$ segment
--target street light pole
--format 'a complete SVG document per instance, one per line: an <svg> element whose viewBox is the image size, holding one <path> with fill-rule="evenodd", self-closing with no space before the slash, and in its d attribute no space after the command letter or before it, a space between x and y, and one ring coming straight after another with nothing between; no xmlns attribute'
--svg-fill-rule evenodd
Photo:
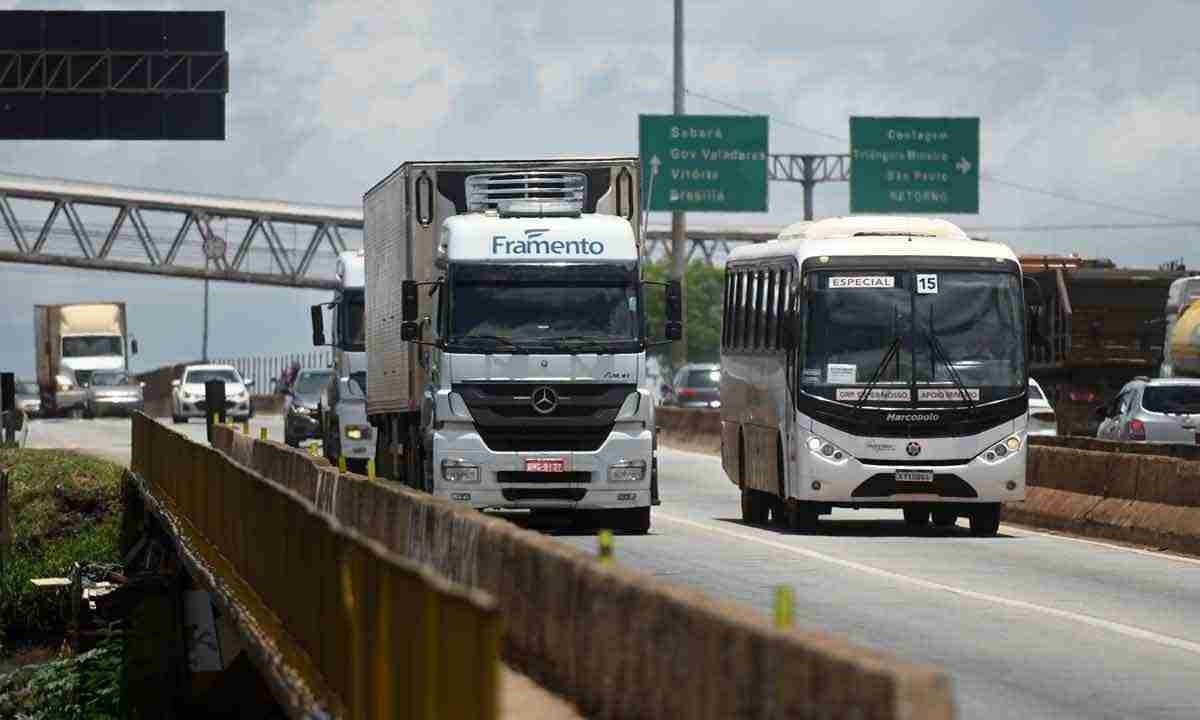
<svg viewBox="0 0 1200 720"><path fill-rule="evenodd" d="M208 346L209 324L209 281L207 277L210 263L210 259L206 256L205 261L205 278L203 281L203 307L202 350L202 362L208 363Z"/></svg>
<svg viewBox="0 0 1200 720"><path fill-rule="evenodd" d="M679 280L683 291L681 295L681 307L685 322L682 338L672 346L672 364L677 368L687 362L687 337L686 238L686 221L684 212L674 211L672 215L672 253L671 278ZM674 0L674 86L673 113L677 115L685 114L684 98L685 94L683 41L684 32L683 23L683 0Z"/></svg>

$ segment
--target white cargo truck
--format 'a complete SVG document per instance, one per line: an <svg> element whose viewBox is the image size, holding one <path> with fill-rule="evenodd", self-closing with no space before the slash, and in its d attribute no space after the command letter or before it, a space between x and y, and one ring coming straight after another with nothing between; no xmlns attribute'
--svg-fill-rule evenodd
<svg viewBox="0 0 1200 720"><path fill-rule="evenodd" d="M378 434L376 461L381 475L482 510L526 509L584 511L609 528L645 533L658 495L653 397L644 387L647 347L681 336L679 285L667 284L667 321L662 340L648 337L638 224L640 172L635 158L498 162L406 163L367 192L364 199L366 271L367 413Z"/></svg>
<svg viewBox="0 0 1200 720"><path fill-rule="evenodd" d="M137 342L127 337L125 304L120 302L99 303L34 306L36 370L43 411L46 415L67 414L77 417L83 417L92 373L98 370L115 370L128 371L128 355L137 353Z"/></svg>
<svg viewBox="0 0 1200 720"><path fill-rule="evenodd" d="M343 456L350 471L364 473L368 462L375 454L375 440L373 430L365 419L367 372L364 286L365 282L364 251L356 250L339 253L336 275L340 285L330 303L311 306L311 314L314 346L325 346L324 315L326 307L330 310L332 319L330 344L333 349L333 377L323 396L319 411L323 454L334 464Z"/></svg>

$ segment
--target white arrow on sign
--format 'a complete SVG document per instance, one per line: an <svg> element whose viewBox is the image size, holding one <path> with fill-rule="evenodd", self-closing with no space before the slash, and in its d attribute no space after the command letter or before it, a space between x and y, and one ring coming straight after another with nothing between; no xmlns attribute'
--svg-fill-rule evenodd
<svg viewBox="0 0 1200 720"><path fill-rule="evenodd" d="M961 157L959 161L954 166L964 175L968 173L972 166L972 163L968 161L965 157Z"/></svg>
<svg viewBox="0 0 1200 720"><path fill-rule="evenodd" d="M652 174L656 175L661 165L661 160L657 155L653 155L650 160L650 164L652 168Z"/></svg>

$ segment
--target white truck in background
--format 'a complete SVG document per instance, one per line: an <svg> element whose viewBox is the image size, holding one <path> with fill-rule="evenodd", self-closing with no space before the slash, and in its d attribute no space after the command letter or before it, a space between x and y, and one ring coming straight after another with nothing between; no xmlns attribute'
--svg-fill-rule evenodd
<svg viewBox="0 0 1200 720"><path fill-rule="evenodd" d="M666 340L647 338L639 235L639 168L636 158L498 162L405 162L364 196L367 342L367 413L378 434L376 461L381 475L482 510L583 511L607 528L643 534L650 527L650 507L658 502L654 399L645 386L646 347L681 336L679 284L667 284Z"/></svg>
<svg viewBox="0 0 1200 720"><path fill-rule="evenodd" d="M333 350L333 378L322 399L319 418L323 452L327 459L336 464L340 456L346 459L348 470L365 474L368 461L375 455L375 437L366 415L366 399L367 371L364 286L365 282L364 251L358 250L339 253L336 275L340 285L330 303L314 305L311 309L314 346L331 345ZM330 308L332 335L327 344L324 328L324 311Z"/></svg>
<svg viewBox="0 0 1200 720"><path fill-rule="evenodd" d="M98 370L115 370L128 371L128 356L138 352L137 341L128 337L125 304L120 302L34 306L36 368L43 413L47 415L69 414L73 417L83 417L92 373Z"/></svg>

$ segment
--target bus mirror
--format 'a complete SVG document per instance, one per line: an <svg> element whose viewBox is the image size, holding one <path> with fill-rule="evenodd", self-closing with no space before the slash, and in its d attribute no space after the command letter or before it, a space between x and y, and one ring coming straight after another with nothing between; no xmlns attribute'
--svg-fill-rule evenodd
<svg viewBox="0 0 1200 720"><path fill-rule="evenodd" d="M681 322L672 322L670 321L666 323L665 330L665 336L668 341L677 341L682 339L683 333L683 326Z"/></svg>
<svg viewBox="0 0 1200 720"><path fill-rule="evenodd" d="M667 284L666 295L666 316L668 324L673 323L681 326L682 320L682 285L680 280L672 280Z"/></svg>
<svg viewBox="0 0 1200 720"><path fill-rule="evenodd" d="M136 338L132 338L130 343L131 355L137 355L139 351L139 344Z"/></svg>
<svg viewBox="0 0 1200 720"><path fill-rule="evenodd" d="M310 307L312 330L312 341L314 346L319 347L325 345L323 321L323 306L319 304Z"/></svg>
<svg viewBox="0 0 1200 720"><path fill-rule="evenodd" d="M416 341L418 339L419 331L419 325L417 322L409 321L404 321L401 325L401 337L403 341L410 342Z"/></svg>
<svg viewBox="0 0 1200 720"><path fill-rule="evenodd" d="M411 323L415 324L419 310L418 301L418 282L410 280L406 280L402 282L402 319L405 324Z"/></svg>

